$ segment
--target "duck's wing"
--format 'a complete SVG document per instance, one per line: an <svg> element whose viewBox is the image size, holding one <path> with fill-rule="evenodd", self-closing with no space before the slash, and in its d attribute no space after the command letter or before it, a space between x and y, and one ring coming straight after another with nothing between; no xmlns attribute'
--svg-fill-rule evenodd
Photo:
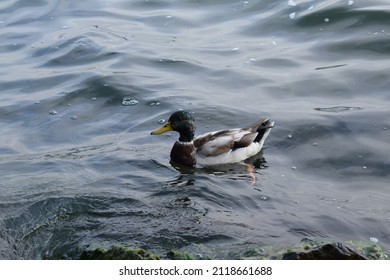
<svg viewBox="0 0 390 280"><path fill-rule="evenodd" d="M204 157L217 156L221 154L226 153L232 150L249 146L256 138L258 132L254 132L250 129L235 129L223 130L211 132L201 135L194 139L194 145L197 150L197 154L204 156Z"/></svg>

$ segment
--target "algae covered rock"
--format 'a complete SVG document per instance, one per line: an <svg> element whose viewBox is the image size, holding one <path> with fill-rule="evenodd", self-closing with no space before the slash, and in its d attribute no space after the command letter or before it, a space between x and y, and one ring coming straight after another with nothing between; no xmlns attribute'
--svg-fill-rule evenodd
<svg viewBox="0 0 390 280"><path fill-rule="evenodd" d="M288 252L282 255L282 259L289 260L363 260L367 258L354 251L340 243L336 242L337 243L330 243L320 246L315 247L311 249L306 249L309 251L297 252Z"/></svg>
<svg viewBox="0 0 390 280"><path fill-rule="evenodd" d="M188 253L184 253L176 250L172 250L167 253L167 258L173 260L194 260L195 258L189 254Z"/></svg>
<svg viewBox="0 0 390 280"><path fill-rule="evenodd" d="M389 258L378 243L360 241L352 242L354 241L342 242L328 242L324 240L317 240L305 238L300 243L293 248L290 248L286 251L273 256L272 259L297 260L369 260L385 260Z"/></svg>
<svg viewBox="0 0 390 280"><path fill-rule="evenodd" d="M81 254L80 259L83 260L159 260L160 258L159 256L145 251L146 250L138 248L136 249L130 249L123 247L118 246L114 246L106 251L106 249L98 248L94 250L89 251L85 251Z"/></svg>
<svg viewBox="0 0 390 280"><path fill-rule="evenodd" d="M179 260L218 259L269 259L273 260L277 259L282 260L376 260L389 260L388 256L378 242L364 241L350 241L342 242L331 240L303 238L301 242L291 247L257 244L246 244L240 247L238 246L239 250L234 250L226 247L226 251L220 250L221 255L209 257L206 256L210 256L206 251L202 253L195 253L196 250L189 248L173 249L165 253L163 251L161 256L139 248L132 249L120 246L114 246L109 249L104 249L100 248L85 251L81 254L80 259L85 260L157 260L162 259Z"/></svg>
<svg viewBox="0 0 390 280"><path fill-rule="evenodd" d="M386 254L383 249L379 244L378 242L373 242L353 241L348 241L347 244L354 248L364 256L368 259L373 260L387 260L390 258Z"/></svg>

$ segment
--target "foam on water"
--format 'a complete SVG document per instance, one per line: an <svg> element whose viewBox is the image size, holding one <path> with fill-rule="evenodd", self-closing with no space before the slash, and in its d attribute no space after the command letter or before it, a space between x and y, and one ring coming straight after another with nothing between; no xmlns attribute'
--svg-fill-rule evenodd
<svg viewBox="0 0 390 280"><path fill-rule="evenodd" d="M132 97L125 97L124 99L123 97L122 105L125 106L131 106L135 105L139 103L139 101Z"/></svg>

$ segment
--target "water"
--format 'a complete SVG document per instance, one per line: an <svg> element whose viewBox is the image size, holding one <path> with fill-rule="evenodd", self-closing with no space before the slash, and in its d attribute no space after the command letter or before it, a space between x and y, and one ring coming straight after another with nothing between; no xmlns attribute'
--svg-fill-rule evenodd
<svg viewBox="0 0 390 280"><path fill-rule="evenodd" d="M77 258L83 249L119 244L144 248L163 255L171 248L210 257L227 258L258 245L293 245L304 237L323 238L334 240L374 240L390 252L389 138L390 38L390 5L385 1L289 1L285 0L215 1L91 0L87 1L3 0L0 5L0 176L0 259ZM242 165L223 167L218 170L180 168L169 163L169 152L178 134L151 136L150 132L166 120L172 112L181 109L192 111L197 123L198 133L230 127L246 126L263 116L269 116L276 123L259 158L264 157L265 161L255 165L255 183Z"/></svg>

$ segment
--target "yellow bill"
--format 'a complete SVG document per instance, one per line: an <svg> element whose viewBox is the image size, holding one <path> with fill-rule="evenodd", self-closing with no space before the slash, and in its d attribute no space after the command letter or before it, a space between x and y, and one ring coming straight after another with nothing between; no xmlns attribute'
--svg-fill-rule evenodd
<svg viewBox="0 0 390 280"><path fill-rule="evenodd" d="M151 135L155 135L164 133L170 131L174 130L173 129L170 123L171 122L167 122L166 124L159 128L151 132Z"/></svg>

